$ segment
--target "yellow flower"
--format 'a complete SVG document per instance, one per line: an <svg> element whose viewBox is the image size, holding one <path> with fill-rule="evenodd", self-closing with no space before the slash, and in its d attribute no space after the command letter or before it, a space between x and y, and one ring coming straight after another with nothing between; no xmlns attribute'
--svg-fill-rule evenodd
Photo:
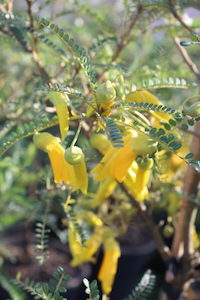
<svg viewBox="0 0 200 300"><path fill-rule="evenodd" d="M149 163L150 164L139 164L139 165L134 162L135 164L132 171L134 175L133 176L129 171L124 181L125 186L127 187L132 194L138 201L142 201L147 198L148 198L148 191L147 187L150 177L151 172L150 170L152 166L153 163L151 159Z"/></svg>
<svg viewBox="0 0 200 300"><path fill-rule="evenodd" d="M125 136L124 141L124 147L120 148L115 148L111 146L109 148L105 155L97 166L92 170L92 174L96 174L96 180L103 180L109 177L111 177L115 179L120 182L122 182L126 175L132 163L138 155L134 152L133 147L129 145L129 143L133 134L134 133L129 133Z"/></svg>
<svg viewBox="0 0 200 300"><path fill-rule="evenodd" d="M55 105L58 118L62 140L63 142L65 138L68 130L69 128L69 115L68 106L66 102L66 100L69 100L67 95L64 94L60 92L50 92L49 94L49 98L51 102Z"/></svg>
<svg viewBox="0 0 200 300"><path fill-rule="evenodd" d="M105 155L107 151L112 145L110 141L108 139L104 134L95 133L91 135L90 142L93 148L94 148L100 152L101 154Z"/></svg>
<svg viewBox="0 0 200 300"><path fill-rule="evenodd" d="M116 273L117 272L118 260L121 254L120 248L118 242L114 239L111 237L107 237L104 241L104 254L103 261L98 274L98 279L101 281L102 289L105 294L109 294L111 292Z"/></svg>
<svg viewBox="0 0 200 300"><path fill-rule="evenodd" d="M61 146L60 142L60 138L56 137L55 137L49 133L43 132L45 133L38 133L34 135L33 140L37 148L38 148L48 153L48 154L53 171L55 184L56 183L61 183L59 182L69 183L76 189L80 189L84 194L86 191L86 183L85 185L87 175L86 172L82 172L78 173L76 169L66 161L64 157L65 151L65 149Z"/></svg>
<svg viewBox="0 0 200 300"><path fill-rule="evenodd" d="M84 155L81 149L82 148L80 148L76 146L73 146L65 150L65 159L69 164L73 166L74 174L75 174L75 178L77 178L77 183L82 192L86 194L87 192L88 183L88 179L86 165L84 159Z"/></svg>
<svg viewBox="0 0 200 300"><path fill-rule="evenodd" d="M77 266L85 262L91 261L91 262L95 261L93 257L99 248L102 242L103 228L104 227L100 226L95 227L94 231L88 239L84 244L85 245L81 245L81 243L79 240L79 236L74 227L70 226L68 230L69 241L69 245L71 253L73 258L71 262L72 267L73 266Z"/></svg>
<svg viewBox="0 0 200 300"><path fill-rule="evenodd" d="M91 211L82 210L80 211L76 214L78 218L81 218L79 219L84 220L90 224L94 227L103 226L103 222L102 221L96 214Z"/></svg>
<svg viewBox="0 0 200 300"><path fill-rule="evenodd" d="M111 178L107 178L102 182L101 182L94 197L94 201L92 202L92 206L95 207L102 203L105 200L111 195L117 184L117 183L114 179L110 177Z"/></svg>
<svg viewBox="0 0 200 300"><path fill-rule="evenodd" d="M155 96L151 93L146 90L143 90L134 92L128 94L125 100L127 102L134 102L138 103L143 102L150 103L158 105L163 105L163 103ZM167 122L171 117L171 116L165 113L151 111L151 114L157 119L163 122Z"/></svg>

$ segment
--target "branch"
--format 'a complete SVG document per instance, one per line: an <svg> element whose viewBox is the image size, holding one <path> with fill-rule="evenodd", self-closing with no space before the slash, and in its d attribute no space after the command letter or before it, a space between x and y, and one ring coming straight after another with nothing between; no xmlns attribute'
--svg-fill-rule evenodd
<svg viewBox="0 0 200 300"><path fill-rule="evenodd" d="M184 196L181 200L181 204L179 217L172 246L172 253L173 257L181 257L182 255L187 263L187 268L189 268L189 263L188 261L190 256L193 252L192 230L193 228L196 215L197 211L197 206L186 197ZM184 180L184 184L183 191L184 195L191 194L196 195L198 191L198 184L200 180L200 175L191 165L187 169ZM194 159L200 159L200 137L194 136L192 141L191 152L195 154ZM198 122L195 127L195 132L200 132L200 123Z"/></svg>
<svg viewBox="0 0 200 300"><path fill-rule="evenodd" d="M33 0L26 0L28 8L28 14L30 22L30 27L33 28L34 28L34 18L32 12L32 8Z"/></svg>
<svg viewBox="0 0 200 300"><path fill-rule="evenodd" d="M124 192L129 198L132 204L137 208L138 212L138 213L144 222L151 233L154 240L156 244L158 250L164 262L168 263L171 257L170 249L168 247L164 242L164 241L159 231L157 226L152 219L151 215L147 212L146 208L143 203L138 202L126 188L122 183L120 184L119 184L121 188Z"/></svg>
<svg viewBox="0 0 200 300"><path fill-rule="evenodd" d="M32 46L30 50L30 51L32 55L33 60L37 66L41 75L41 76L46 83L50 82L50 77L48 73L45 69L45 68L42 64L39 58L36 47L37 45L37 39L34 35L33 37L33 41ZM27 6L27 10L29 18L30 26L30 27L34 29L34 17L32 11L33 0L26 0Z"/></svg>
<svg viewBox="0 0 200 300"><path fill-rule="evenodd" d="M127 44L127 40L132 29L135 25L139 19L143 9L142 10L142 6L139 6L137 12L135 16L131 22L129 26L125 32L123 34L121 38L121 40L117 47L116 51L112 58L111 63L112 63L116 60L123 49Z"/></svg>
<svg viewBox="0 0 200 300"><path fill-rule="evenodd" d="M9 14L12 14L13 6L13 0L8 0L7 3L7 10Z"/></svg>
<svg viewBox="0 0 200 300"><path fill-rule="evenodd" d="M196 65L191 59L186 49L180 45L180 39L178 37L174 37L174 41L179 51L185 62L196 77L199 82L200 80L200 72L197 67Z"/></svg>
<svg viewBox="0 0 200 300"><path fill-rule="evenodd" d="M114 54L110 62L111 65L117 58L118 58L120 54L127 44L128 43L127 41L131 31L136 24L139 19L141 15L143 10L142 6L139 6L137 12L135 16L129 25L127 29L123 34L118 45ZM108 69L107 68L98 76L98 80L101 81Z"/></svg>
<svg viewBox="0 0 200 300"><path fill-rule="evenodd" d="M169 0L168 2L171 8L170 11L171 13L178 22L190 33L193 33L194 32L193 29L190 28L181 18L177 13L175 7L173 3L173 0Z"/></svg>

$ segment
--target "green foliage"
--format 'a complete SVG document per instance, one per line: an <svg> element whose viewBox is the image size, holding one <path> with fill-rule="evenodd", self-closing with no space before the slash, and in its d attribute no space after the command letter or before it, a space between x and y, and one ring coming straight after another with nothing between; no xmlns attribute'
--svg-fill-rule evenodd
<svg viewBox="0 0 200 300"><path fill-rule="evenodd" d="M97 284L97 281L95 280L90 283L89 282L85 277L83 280L84 285L86 286L86 290L85 291L87 295L88 293L89 297L87 300L99 300L100 298L99 292Z"/></svg>
<svg viewBox="0 0 200 300"><path fill-rule="evenodd" d="M12 280L13 283L29 293L33 296L34 296L34 299L55 300L67 300L66 298L62 296L62 293L64 293L67 291L66 287L69 279L70 277L69 275L65 275L64 272L63 268L59 266L55 272L53 273L52 277L48 283L43 283L37 282L37 283L30 279L27 279L23 282L19 280Z"/></svg>
<svg viewBox="0 0 200 300"><path fill-rule="evenodd" d="M176 78L170 77L168 78L164 78L158 79L160 78L154 78L146 79L142 81L142 87L148 89L166 88L187 88L193 86L197 86L197 83L193 82L191 83L187 82L184 78Z"/></svg>
<svg viewBox="0 0 200 300"><path fill-rule="evenodd" d="M44 27L47 27L59 36L68 46L71 50L74 56L75 56L86 75L92 87L93 86L96 84L96 80L95 78L96 74L92 68L89 57L88 57L86 52L80 45L76 43L74 39L69 37L68 33L65 33L63 29L60 29L56 24L50 23L47 19L41 18L43 19L39 20L40 25Z"/></svg>
<svg viewBox="0 0 200 300"><path fill-rule="evenodd" d="M113 119L107 117L103 117L103 120L105 120L107 126L106 130L107 129L109 139L112 141L114 147L123 147L123 139L120 131L116 125Z"/></svg>
<svg viewBox="0 0 200 300"><path fill-rule="evenodd" d="M8 275L2 270L2 266L0 266L0 283L4 290L6 290L11 297L12 300L25 300L25 294L17 287L12 283Z"/></svg>
<svg viewBox="0 0 200 300"><path fill-rule="evenodd" d="M154 287L155 287L156 279L155 275L153 274L151 270L147 270L143 276L139 283L134 289L130 295L125 299L123 300L143 300L148 299L149 295L151 294Z"/></svg>
<svg viewBox="0 0 200 300"><path fill-rule="evenodd" d="M85 233L83 229L80 224L79 225L78 219L76 215L76 213L73 206L69 205L71 206L65 210L66 212L66 214L68 218L69 222L71 222L71 223L76 231L79 235L81 244L84 245L87 240Z"/></svg>
<svg viewBox="0 0 200 300"><path fill-rule="evenodd" d="M36 238L35 245L35 251L36 255L35 257L39 264L39 265L43 265L45 261L49 258L49 253L48 249L49 245L49 235L50 229L46 228L46 222L45 218L43 218L43 222L37 222L35 226L35 240Z"/></svg>
<svg viewBox="0 0 200 300"><path fill-rule="evenodd" d="M36 120L38 121L33 121L25 123L19 127L12 131L3 138L0 142L0 154L2 154L8 150L9 148L22 139L34 134L35 132L40 131L58 124L58 121L56 117L51 119L51 120L46 116L41 117L43 118Z"/></svg>
<svg viewBox="0 0 200 300"><path fill-rule="evenodd" d="M145 111L151 113L149 112L153 111L170 114L176 118L176 119L181 120L183 119L183 116L177 111L173 108L169 107L165 105L157 105L152 103L144 102L136 103L138 102L133 102L125 103L127 102L123 102L119 104L117 104L115 105L116 109L118 107L122 107L140 111Z"/></svg>

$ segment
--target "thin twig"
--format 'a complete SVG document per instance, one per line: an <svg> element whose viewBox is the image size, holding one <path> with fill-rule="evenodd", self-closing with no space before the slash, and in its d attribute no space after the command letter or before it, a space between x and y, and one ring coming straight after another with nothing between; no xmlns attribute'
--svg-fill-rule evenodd
<svg viewBox="0 0 200 300"><path fill-rule="evenodd" d="M192 33L195 31L187 25L177 13L175 8L174 5L173 0L169 0L168 2L171 8L170 11L171 13L178 22L190 33Z"/></svg>
<svg viewBox="0 0 200 300"><path fill-rule="evenodd" d="M12 14L13 6L13 0L8 0L7 3L7 10L9 14Z"/></svg>
<svg viewBox="0 0 200 300"><path fill-rule="evenodd" d="M31 0L26 0L28 9L28 14L30 22L30 27L33 28L34 28L34 18L32 12L32 7L33 1Z"/></svg>
<svg viewBox="0 0 200 300"><path fill-rule="evenodd" d="M178 37L174 37L174 41L179 51L185 62L196 77L198 80L199 82L200 80L200 72L197 67L195 63L193 62L188 53L186 49L180 45L180 39Z"/></svg>
<svg viewBox="0 0 200 300"><path fill-rule="evenodd" d="M168 263L171 257L170 249L168 247L165 243L159 231L157 226L152 219L151 215L150 215L146 209L146 208L143 203L138 202L132 195L129 190L128 191L122 182L120 185L121 188L124 192L129 198L132 204L137 208L138 212L138 213L144 222L151 233L154 240L156 244L158 250L164 262Z"/></svg>
<svg viewBox="0 0 200 300"><path fill-rule="evenodd" d="M142 6L139 6L137 12L135 16L131 22L126 30L121 37L120 41L112 58L110 62L110 64L111 64L116 61L116 60L119 56L123 49L124 49L128 42L128 38L131 32L131 31L138 21L141 15L143 10ZM107 71L108 70L107 68L98 76L98 80L101 81L103 79L104 75Z"/></svg>

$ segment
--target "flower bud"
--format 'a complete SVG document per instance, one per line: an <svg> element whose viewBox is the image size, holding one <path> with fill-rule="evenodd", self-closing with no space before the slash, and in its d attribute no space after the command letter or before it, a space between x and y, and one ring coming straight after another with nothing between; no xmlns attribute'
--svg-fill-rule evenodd
<svg viewBox="0 0 200 300"><path fill-rule="evenodd" d="M140 134L137 136L132 138L131 143L130 143L133 148L133 151L138 155L152 154L157 151L157 142L150 138L144 134Z"/></svg>
<svg viewBox="0 0 200 300"><path fill-rule="evenodd" d="M83 160L84 159L84 155L81 149L82 148L80 148L76 146L72 146L74 147L70 147L66 149L65 154L64 156L66 161L70 164L72 165L76 165L80 164Z"/></svg>
<svg viewBox="0 0 200 300"><path fill-rule="evenodd" d="M96 100L98 104L111 102L115 99L116 95L116 92L114 87L113 86L112 82L107 80L106 82L102 84L98 87L97 86L96 93Z"/></svg>
<svg viewBox="0 0 200 300"><path fill-rule="evenodd" d="M198 117L200 114L200 102L196 102L198 103L195 103L188 107L188 110L187 108L186 113L192 117Z"/></svg>
<svg viewBox="0 0 200 300"><path fill-rule="evenodd" d="M104 134L99 134L95 133L91 135L90 142L93 148L97 149L100 153L105 154L108 149L112 144L111 143L108 139Z"/></svg>
<svg viewBox="0 0 200 300"><path fill-rule="evenodd" d="M49 92L48 97L49 95L49 99L56 107L56 105L64 102L69 99L67 95L63 93L54 91L50 91L52 92Z"/></svg>

